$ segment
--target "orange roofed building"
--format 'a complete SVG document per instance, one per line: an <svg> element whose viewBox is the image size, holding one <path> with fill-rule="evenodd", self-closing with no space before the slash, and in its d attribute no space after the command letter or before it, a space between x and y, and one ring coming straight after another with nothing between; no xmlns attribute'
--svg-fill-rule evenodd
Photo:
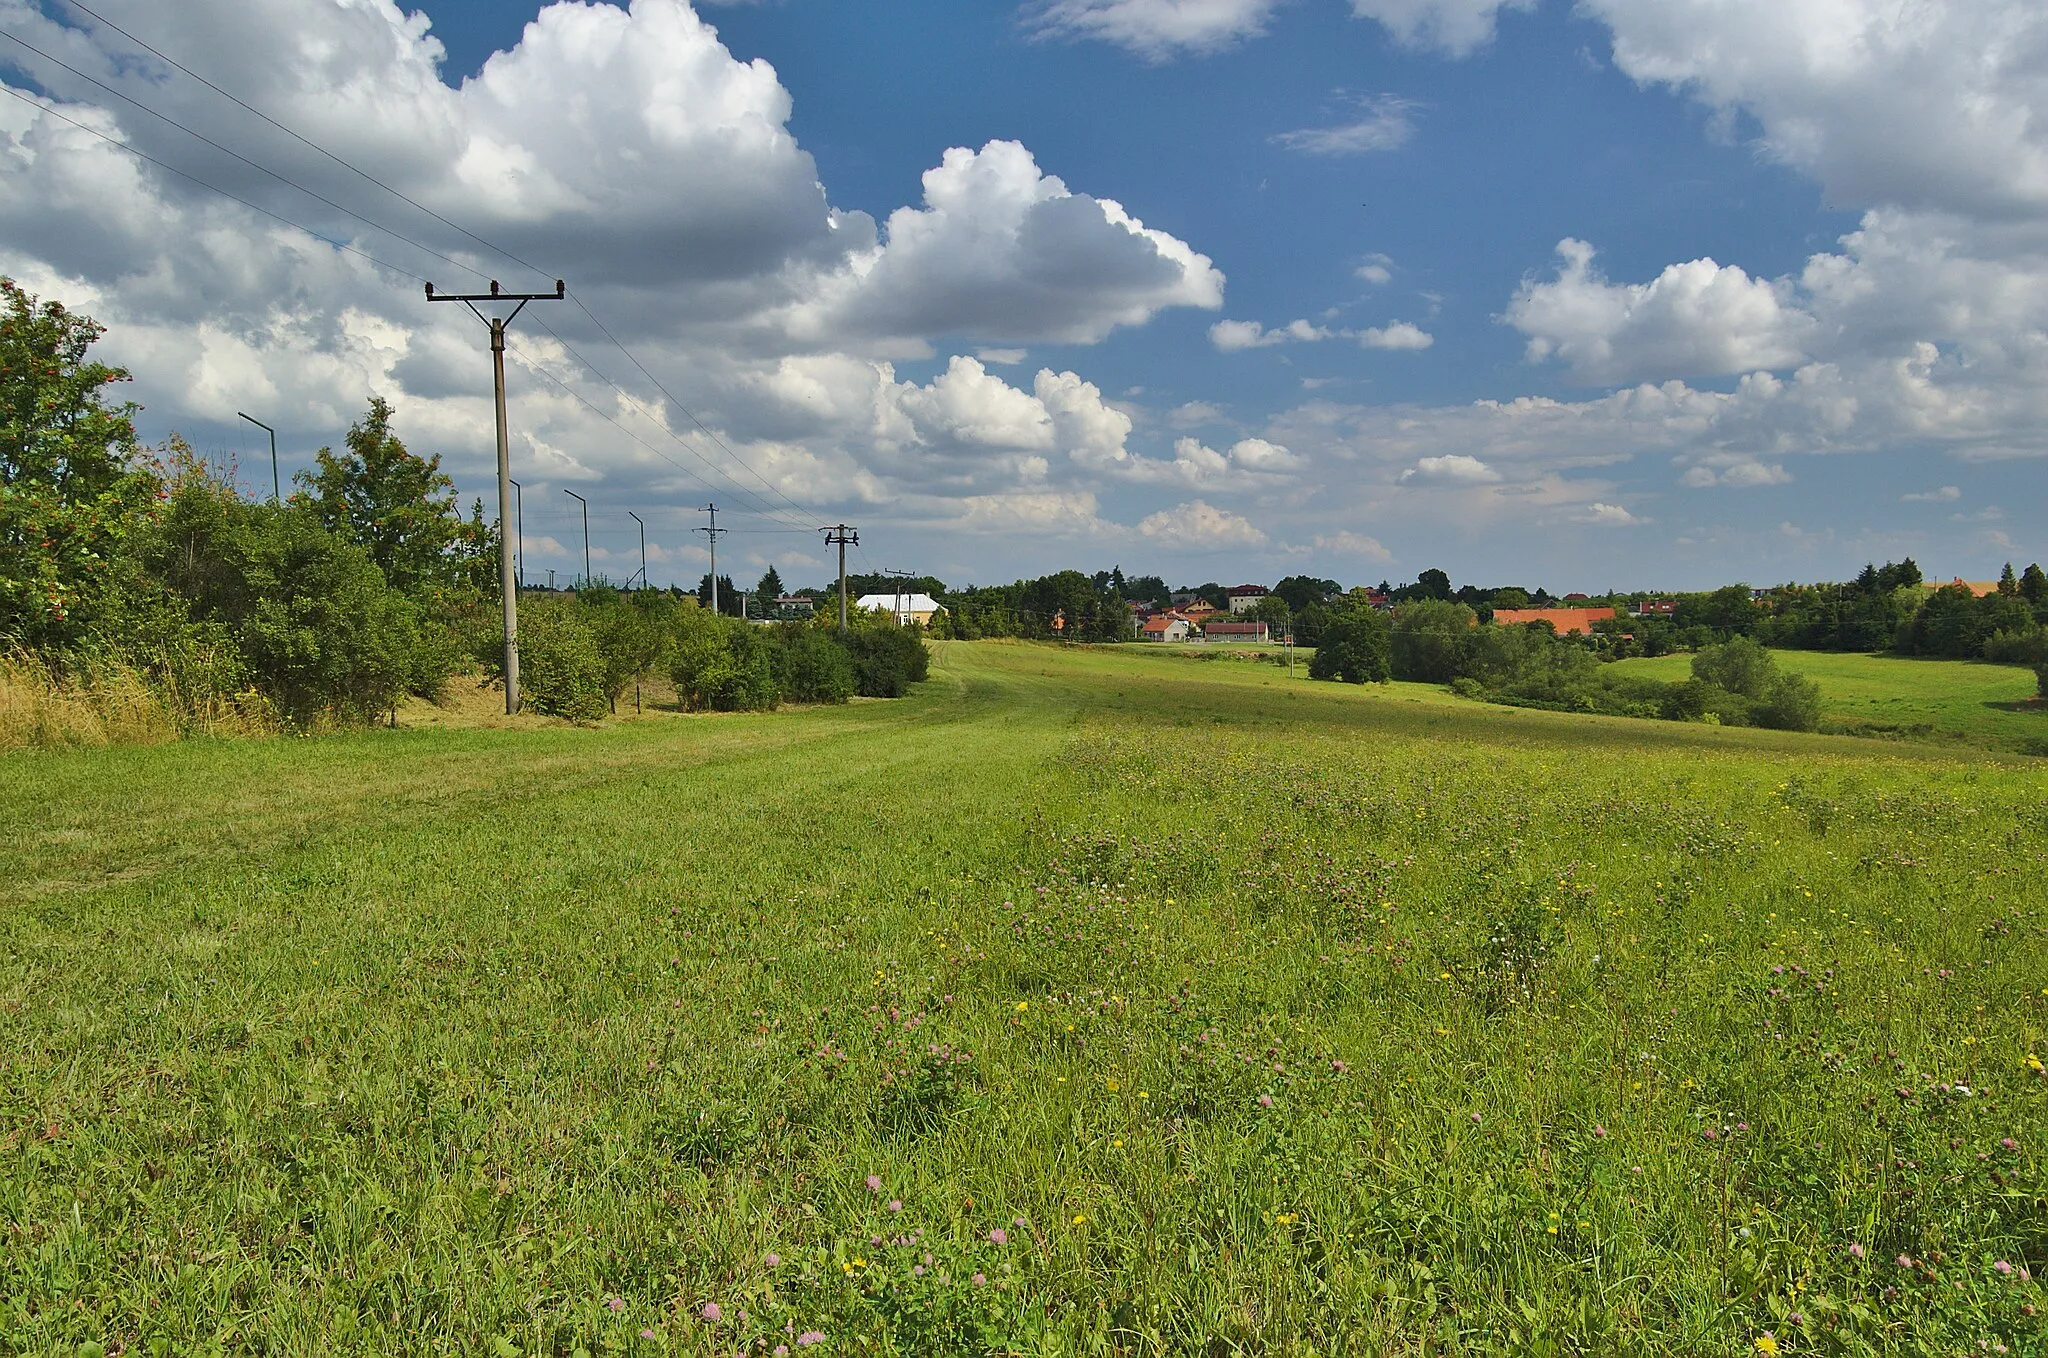
<svg viewBox="0 0 2048 1358"><path fill-rule="evenodd" d="M1559 636L1576 632L1590 636L1595 622L1615 619L1616 613L1613 607L1592 607L1588 608L1515 609L1495 609L1492 619L1496 625L1509 626L1548 621Z"/></svg>

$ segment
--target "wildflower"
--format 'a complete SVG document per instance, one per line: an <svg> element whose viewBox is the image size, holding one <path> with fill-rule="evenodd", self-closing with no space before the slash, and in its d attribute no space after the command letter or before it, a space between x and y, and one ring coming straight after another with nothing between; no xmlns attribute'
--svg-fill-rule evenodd
<svg viewBox="0 0 2048 1358"><path fill-rule="evenodd" d="M1019 1229L1025 1228L1027 1224L1026 1218L1021 1215L1013 1219L1012 1225Z"/></svg>
<svg viewBox="0 0 2048 1358"><path fill-rule="evenodd" d="M1017 1012L1023 1012L1029 1009L1028 1002L1021 1001L1016 1004L1015 1008Z"/></svg>
<svg viewBox="0 0 2048 1358"><path fill-rule="evenodd" d="M823 1342L825 1338L823 1332L813 1330L805 1332L799 1335L796 1342L800 1346L810 1346Z"/></svg>
<svg viewBox="0 0 2048 1358"><path fill-rule="evenodd" d="M2013 1272L2013 1267L2008 1261L2000 1260L1993 1264L1993 1270L2002 1276L2010 1276Z"/></svg>
<svg viewBox="0 0 2048 1358"><path fill-rule="evenodd" d="M891 1199L887 1205L887 1210L892 1213L899 1213L902 1209L903 1203L899 1200Z"/></svg>
<svg viewBox="0 0 2048 1358"><path fill-rule="evenodd" d="M865 1180L865 1185L870 1192L879 1192L882 1187L882 1182L880 1176L875 1174L869 1174Z"/></svg>
<svg viewBox="0 0 2048 1358"><path fill-rule="evenodd" d="M1794 1326L1804 1326L1804 1318L1803 1313L1796 1311L1791 1311L1787 1317L1787 1322Z"/></svg>
<svg viewBox="0 0 2048 1358"><path fill-rule="evenodd" d="M1902 1253L1896 1257L1895 1264L1902 1269L1910 1269L1913 1265L1913 1261L1910 1255Z"/></svg>
<svg viewBox="0 0 2048 1358"><path fill-rule="evenodd" d="M606 1298L605 1306L614 1313L624 1311L626 1303L623 1298L616 1296Z"/></svg>
<svg viewBox="0 0 2048 1358"><path fill-rule="evenodd" d="M706 1302L701 1309L701 1317L708 1322L718 1322L722 1317L722 1308L715 1302Z"/></svg>
<svg viewBox="0 0 2048 1358"><path fill-rule="evenodd" d="M1474 1124L1480 1124L1482 1120L1481 1114L1475 1111L1469 1114L1469 1119Z"/></svg>
<svg viewBox="0 0 2048 1358"><path fill-rule="evenodd" d="M1847 1252L1853 1259L1862 1260L1866 1255L1866 1248L1859 1243L1853 1243L1848 1246Z"/></svg>
<svg viewBox="0 0 2048 1358"><path fill-rule="evenodd" d="M1080 1226L1085 1224L1087 1220L1086 1216L1077 1214L1072 1221L1073 1226Z"/></svg>
<svg viewBox="0 0 2048 1358"><path fill-rule="evenodd" d="M2007 1137L2000 1140L2000 1146L2009 1151L2018 1151L2019 1145L2015 1138Z"/></svg>
<svg viewBox="0 0 2048 1358"><path fill-rule="evenodd" d="M772 1352L772 1358L786 1358L790 1351L787 1345L778 1344Z"/></svg>
<svg viewBox="0 0 2048 1358"><path fill-rule="evenodd" d="M658 1337L656 1331L651 1328L644 1328L640 1333L640 1337L645 1340L654 1340Z"/></svg>
<svg viewBox="0 0 2048 1358"><path fill-rule="evenodd" d="M1604 1139L1609 1135L1603 1124L1596 1124L1593 1130L1593 1134L1596 1139Z"/></svg>
<svg viewBox="0 0 2048 1358"><path fill-rule="evenodd" d="M781 1261L779 1257L776 1253L770 1252L764 1256L764 1264L770 1269L778 1267Z"/></svg>
<svg viewBox="0 0 2048 1358"><path fill-rule="evenodd" d="M1258 1098L1257 1103L1264 1108L1270 1108L1274 1106L1274 1100L1269 1093L1262 1093Z"/></svg>
<svg viewBox="0 0 2048 1358"><path fill-rule="evenodd" d="M1779 1346L1774 1336L1771 1332L1766 1331L1756 1337L1753 1343L1756 1353L1767 1356L1779 1354Z"/></svg>
<svg viewBox="0 0 2048 1358"><path fill-rule="evenodd" d="M989 1242L998 1245L1006 1244L1008 1237L1006 1231L999 1227L990 1231L988 1236Z"/></svg>
<svg viewBox="0 0 2048 1358"><path fill-rule="evenodd" d="M986 1284L986 1277L984 1273L978 1272L971 1276L973 1284L978 1287Z"/></svg>

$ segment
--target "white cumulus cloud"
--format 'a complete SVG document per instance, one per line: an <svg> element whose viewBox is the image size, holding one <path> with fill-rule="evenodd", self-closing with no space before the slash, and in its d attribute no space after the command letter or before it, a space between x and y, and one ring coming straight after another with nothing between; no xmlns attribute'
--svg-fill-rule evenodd
<svg viewBox="0 0 2048 1358"><path fill-rule="evenodd" d="M1648 284L1611 284L1593 266L1594 249L1583 241L1567 238L1556 247L1561 263L1555 280L1525 281L1508 308L1506 320L1529 337L1526 351L1532 362L1558 356L1583 381L1605 383L1658 378L1710 376L1788 367L1803 359L1816 322L1794 303L1791 284L1750 278L1742 269L1703 259L1670 266Z"/></svg>
<svg viewBox="0 0 2048 1358"><path fill-rule="evenodd" d="M1415 466L1401 474L1401 481L1419 481L1469 485L1487 484L1502 481L1501 473L1480 459L1464 454L1445 454L1421 457Z"/></svg>
<svg viewBox="0 0 2048 1358"><path fill-rule="evenodd" d="M1261 547L1267 542L1267 535L1241 516L1196 499L1147 515L1137 524L1137 532L1147 541L1167 550L1227 551Z"/></svg>
<svg viewBox="0 0 2048 1358"><path fill-rule="evenodd" d="M1536 0L1351 0L1354 14L1379 21L1400 44L1437 49L1453 55L1464 55L1492 40L1495 34L1497 13L1503 9L1524 10L1533 8Z"/></svg>
<svg viewBox="0 0 2048 1358"><path fill-rule="evenodd" d="M1422 350L1432 347L1434 337L1412 323L1396 320L1385 327L1365 329L1358 334L1359 341L1364 347L1385 350Z"/></svg>

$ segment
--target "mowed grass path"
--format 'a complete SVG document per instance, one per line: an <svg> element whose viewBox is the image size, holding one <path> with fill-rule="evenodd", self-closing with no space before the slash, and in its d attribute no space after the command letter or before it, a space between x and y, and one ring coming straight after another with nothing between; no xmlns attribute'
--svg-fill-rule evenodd
<svg viewBox="0 0 2048 1358"><path fill-rule="evenodd" d="M2048 703L2034 702L2038 686L2032 672L2022 668L1958 661L1898 658L1846 653L1774 651L1780 670L1805 674L1821 687L1826 721L1853 730L1927 740L1963 741L1995 749L2048 751ZM1691 655L1675 655L1617 662L1625 671L1666 681L1690 678Z"/></svg>
<svg viewBox="0 0 2048 1358"><path fill-rule="evenodd" d="M1751 1353L1767 1331L1783 1352L2040 1352L2048 1202L2048 777L2038 764L1908 746L1463 706L1431 692L1291 683L1277 667L999 644L948 644L912 699L834 709L539 730L400 732L0 759L0 1349L0 1353L940 1353Z"/></svg>

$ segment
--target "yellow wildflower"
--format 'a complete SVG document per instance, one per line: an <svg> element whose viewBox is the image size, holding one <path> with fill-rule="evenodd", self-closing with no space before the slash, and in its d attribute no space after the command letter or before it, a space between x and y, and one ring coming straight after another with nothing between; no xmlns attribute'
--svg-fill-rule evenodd
<svg viewBox="0 0 2048 1358"><path fill-rule="evenodd" d="M1756 1353L1767 1356L1776 1355L1780 1352L1779 1345L1772 1334L1767 1332L1756 1337L1753 1342Z"/></svg>

